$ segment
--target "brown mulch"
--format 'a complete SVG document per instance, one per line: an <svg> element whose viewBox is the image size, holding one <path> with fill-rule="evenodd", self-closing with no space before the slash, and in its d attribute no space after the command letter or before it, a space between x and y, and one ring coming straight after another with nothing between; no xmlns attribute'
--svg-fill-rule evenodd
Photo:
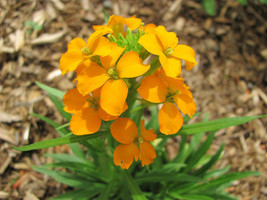
<svg viewBox="0 0 267 200"><path fill-rule="evenodd" d="M208 16L203 10L200 1L186 0L139 0L115 1L107 0L103 1L95 0L50 0L44 1L32 0L0 0L0 7L0 84L0 199L45 199L64 192L65 186L58 183L47 177L34 171L31 166L45 164L53 161L49 158L44 157L44 153L63 152L70 152L66 146L62 146L43 150L21 153L13 150L11 146L19 146L57 137L56 132L48 125L29 114L33 112L63 123L62 118L45 92L36 86L35 80L64 91L73 88L73 73L62 77L59 70L59 61L61 54L66 51L68 42L75 37L86 39L92 32L92 25L104 23L103 7L107 10L109 14L121 15L127 17L134 15L141 18L145 23L153 23L166 26L168 30L176 32L179 38L179 43L190 45L196 50L198 65L190 72L184 71L183 75L187 83L191 88L198 107L198 111L204 113L209 112L210 119L215 119L231 116L245 116L266 114L267 108L267 43L266 39L267 25L267 7L255 0L248 1L248 5L243 7L236 0L227 0L217 1L217 15L213 17ZM236 182L227 191L245 200L265 200L267 195L267 158L266 149L267 137L266 130L267 118L255 120L247 124L218 131L211 152L217 150L223 141L226 145L223 156L217 165L221 168L231 164L231 171L243 171L250 170L263 172L260 177L249 177Z"/></svg>

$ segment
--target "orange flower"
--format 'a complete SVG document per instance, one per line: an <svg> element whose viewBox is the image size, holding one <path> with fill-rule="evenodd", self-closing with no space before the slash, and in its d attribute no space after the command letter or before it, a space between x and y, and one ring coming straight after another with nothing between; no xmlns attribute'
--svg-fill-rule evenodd
<svg viewBox="0 0 267 200"><path fill-rule="evenodd" d="M134 158L136 162L140 157L141 163L142 161L142 166L147 165L153 163L153 159L156 158L156 153L154 148L149 142L156 140L156 135L153 130L147 130L144 125L144 119L141 123L141 129L139 137L138 134L138 129L133 120L129 118L120 118L115 120L113 124L109 127L112 135L114 139L121 143L114 151L114 164L124 169L128 169L132 163Z"/></svg>
<svg viewBox="0 0 267 200"><path fill-rule="evenodd" d="M86 60L90 60L92 57L97 55L102 56L107 56L110 52L111 46L111 42L109 42L107 38L101 36L103 35L107 33L108 32L94 32L88 39L87 44L83 39L79 38L76 38L70 41L68 45L68 50L66 53L62 54L60 61L60 69L63 75L67 73L68 72L75 71L78 66L79 65Z"/></svg>
<svg viewBox="0 0 267 200"><path fill-rule="evenodd" d="M146 29L148 29L147 34L141 36L138 42L149 52L159 56L159 60L167 76L170 77L175 78L181 74L181 60L185 60L187 70L191 70L197 63L195 59L195 54L194 50L190 47L186 45L178 45L178 38L174 32L167 32L164 26L159 26L155 28L151 26Z"/></svg>
<svg viewBox="0 0 267 200"><path fill-rule="evenodd" d="M107 24L108 25L97 25L93 26L93 28L96 32L100 31L100 32L113 33L116 38L118 38L119 33L120 33L125 36L126 34L126 32L124 30L124 26L122 25L125 25L132 30L136 29L137 28L141 25L141 19L137 18L134 16L133 16L130 18L124 18L120 16L117 16L111 15Z"/></svg>
<svg viewBox="0 0 267 200"><path fill-rule="evenodd" d="M192 119L192 117L196 111L196 107L192 94L189 89L184 82L182 78L178 78L174 79L174 78L167 77L161 68L159 68L154 75L146 76L142 81L140 86L137 90L140 95L146 100L155 103L164 103L161 109L160 108L158 119L159 119L160 131L166 135L173 134L177 133L181 127L183 123L183 118L178 108L185 114L189 115Z"/></svg>
<svg viewBox="0 0 267 200"><path fill-rule="evenodd" d="M69 113L73 113L73 115L70 122L70 128L74 135L81 135L92 134L96 132L100 129L101 123L101 119L107 121L109 121L117 118L120 116L112 116L108 114L103 110L99 104L100 93L101 89L96 90L90 95L83 96L79 93L77 89L76 88L70 90L64 95L63 100L65 105L64 110L65 111ZM127 106L123 108L127 110Z"/></svg>
<svg viewBox="0 0 267 200"><path fill-rule="evenodd" d="M100 87L103 86L101 92L100 105L108 114L117 116L123 112L124 105L128 94L128 88L126 84L121 78L132 78L137 77L145 73L149 69L150 65L144 65L142 61L137 52L130 51L125 54L119 59L119 58L124 50L125 49L117 46L113 46L112 50L109 56L104 57L100 57L100 59L102 66L92 62L90 66L83 69L77 76L77 88L82 95L86 95Z"/></svg>

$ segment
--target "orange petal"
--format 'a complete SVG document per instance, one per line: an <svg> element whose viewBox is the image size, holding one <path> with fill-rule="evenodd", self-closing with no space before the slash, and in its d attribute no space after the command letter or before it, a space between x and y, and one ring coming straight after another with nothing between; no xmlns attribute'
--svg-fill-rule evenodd
<svg viewBox="0 0 267 200"><path fill-rule="evenodd" d="M154 141L156 139L157 135L158 134L155 134L153 129L149 130L146 129L144 125L145 121L146 120L142 120L141 122L141 126L140 137L145 141Z"/></svg>
<svg viewBox="0 0 267 200"><path fill-rule="evenodd" d="M125 49L127 47L123 48L119 47L116 43L112 43L111 47L111 51L109 55L104 57L100 57L101 65L102 63L103 67L107 69L112 68L116 65L115 64Z"/></svg>
<svg viewBox="0 0 267 200"><path fill-rule="evenodd" d="M178 132L178 131L182 126L183 122L183 118L176 105L170 102L165 102L159 112L158 119L159 117L160 132L161 132L166 135L174 134Z"/></svg>
<svg viewBox="0 0 267 200"><path fill-rule="evenodd" d="M112 135L114 139L123 144L130 144L134 142L138 135L138 130L136 125L133 120L132 120L129 118L119 118L115 120L110 127L110 130Z"/></svg>
<svg viewBox="0 0 267 200"><path fill-rule="evenodd" d="M159 77L153 75L152 77L151 75L146 77L142 80L140 87L137 90L140 96L146 100L155 103L161 103L165 101L166 99L166 95L168 94L168 90L167 88Z"/></svg>
<svg viewBox="0 0 267 200"><path fill-rule="evenodd" d="M170 57L168 58L164 55L160 55L159 58L161 64L163 68L166 75L166 76L174 78L181 74L181 61L178 59L174 57Z"/></svg>
<svg viewBox="0 0 267 200"><path fill-rule="evenodd" d="M124 109L124 105L127 97L128 91L127 85L125 83L122 79L115 80L113 79L109 79L104 85L101 91L100 105L108 114L116 116L116 115L120 115L123 111Z"/></svg>
<svg viewBox="0 0 267 200"><path fill-rule="evenodd" d="M92 45L90 50L93 52L93 55L105 56L109 55L110 51L111 53L111 47L112 49L111 44L112 44L107 38L103 37L100 37L95 40L95 41Z"/></svg>
<svg viewBox="0 0 267 200"><path fill-rule="evenodd" d="M145 33L155 33L155 28L158 27L154 24L150 23L150 24L145 25L145 28L144 26Z"/></svg>
<svg viewBox="0 0 267 200"><path fill-rule="evenodd" d="M195 59L195 53L194 49L189 46L185 45L177 45L171 55L179 59L185 60L186 62L186 68L187 70L191 70L193 67L193 66L197 65L197 63Z"/></svg>
<svg viewBox="0 0 267 200"><path fill-rule="evenodd" d="M91 67L84 68L77 76L77 80L78 82L76 87L81 94L84 95L88 94L93 91L100 87L110 78L106 70L95 63L92 62L90 66Z"/></svg>
<svg viewBox="0 0 267 200"><path fill-rule="evenodd" d="M138 53L134 51L130 51L128 52L122 56L118 62L116 70L117 70L117 73L120 78L130 78L137 77L142 75L149 70L150 66L151 65L144 65L142 59L140 58Z"/></svg>
<svg viewBox="0 0 267 200"><path fill-rule="evenodd" d="M140 44L149 52L156 55L160 55L163 54L164 50L164 48L159 40L156 36L155 34L149 33L147 34L146 34L140 37L140 39L138 41L139 45Z"/></svg>
<svg viewBox="0 0 267 200"><path fill-rule="evenodd" d="M118 118L120 116L115 116L107 114L101 107L100 105L98 108L98 114L101 119L105 121L110 121Z"/></svg>
<svg viewBox="0 0 267 200"><path fill-rule="evenodd" d="M81 95L76 88L70 90L64 95L63 99L65 107L64 106L64 111L68 112L69 113L75 113L81 110L87 102L87 97L88 99L90 95L84 96Z"/></svg>
<svg viewBox="0 0 267 200"><path fill-rule="evenodd" d="M173 32L167 32L166 28L163 26L158 26L155 30L157 36L163 47L164 51L165 51L169 48L174 49L178 43L178 39L175 33Z"/></svg>
<svg viewBox="0 0 267 200"><path fill-rule="evenodd" d="M110 121L118 118L120 115L115 116L107 114L101 107L99 104L98 110L98 114L102 120L106 121ZM127 110L128 108L127 104L125 103L124 107L123 112Z"/></svg>
<svg viewBox="0 0 267 200"><path fill-rule="evenodd" d="M173 98L175 102L181 111L182 112L185 114L189 115L191 119L194 114L195 114L196 110L196 105L192 98L191 98L188 96L184 94L179 94L181 95L175 95Z"/></svg>
<svg viewBox="0 0 267 200"><path fill-rule="evenodd" d="M78 75L83 69L83 68L88 67L90 66L91 60L89 59L84 60L80 65L79 64L75 71Z"/></svg>
<svg viewBox="0 0 267 200"><path fill-rule="evenodd" d="M75 70L79 64L80 64L86 59L84 55L81 51L84 46L86 46L86 44L84 40L80 38L76 38L72 40L71 40L68 45L68 51L61 56L60 61L60 70L61 70L63 75L67 73Z"/></svg>
<svg viewBox="0 0 267 200"><path fill-rule="evenodd" d="M83 48L84 47L88 45L86 43L83 39L79 38L75 38L69 42L68 47L68 52L69 50L72 51L81 51Z"/></svg>
<svg viewBox="0 0 267 200"><path fill-rule="evenodd" d="M63 53L60 59L60 69L63 75L69 72L74 71L77 67L79 65L86 59L84 55L81 51L67 51L64 55Z"/></svg>
<svg viewBox="0 0 267 200"><path fill-rule="evenodd" d="M83 108L80 112L75 113L72 117L70 123L70 128L74 135L81 135L92 134L96 132L100 129L101 124L101 120L97 112L94 108L89 107L85 107L87 108Z"/></svg>
<svg viewBox="0 0 267 200"><path fill-rule="evenodd" d="M148 142L144 141L144 142L140 144L140 159L142 163L143 168L145 165L149 165L149 164L153 163L153 159L155 159L157 155L156 154L154 147Z"/></svg>
<svg viewBox="0 0 267 200"><path fill-rule="evenodd" d="M128 26L131 30L133 30L137 28L141 25L142 20L133 16L134 17L128 18L124 18L123 23L124 21L124 24Z"/></svg>
<svg viewBox="0 0 267 200"><path fill-rule="evenodd" d="M95 41L102 36L108 33L110 33L110 30L106 29L105 30L101 29L99 31L95 31L95 32L91 34L87 41L88 47L91 51L92 50L94 45Z"/></svg>
<svg viewBox="0 0 267 200"><path fill-rule="evenodd" d="M114 158L113 160L115 165L120 166L124 169L128 169L132 163L134 158L137 161L139 157L139 149L137 145L138 144L132 143L130 144L124 144L117 146L115 150L114 151Z"/></svg>

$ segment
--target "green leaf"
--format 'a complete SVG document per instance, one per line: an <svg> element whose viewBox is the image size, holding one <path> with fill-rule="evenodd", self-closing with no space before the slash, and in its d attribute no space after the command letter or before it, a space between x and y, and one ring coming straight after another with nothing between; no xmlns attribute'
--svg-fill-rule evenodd
<svg viewBox="0 0 267 200"><path fill-rule="evenodd" d="M108 23L109 19L109 15L105 9L103 7L104 18L106 25Z"/></svg>
<svg viewBox="0 0 267 200"><path fill-rule="evenodd" d="M77 175L64 172L53 170L48 169L43 166L39 167L33 166L34 170L38 171L38 172L46 174L52 177L57 181L61 183L65 184L69 186L81 188L87 188L88 186L88 182L89 180L85 177L79 176ZM100 184L97 185L100 186ZM101 185L103 185L102 183Z"/></svg>
<svg viewBox="0 0 267 200"><path fill-rule="evenodd" d="M213 157L204 165L199 169L197 171L193 172L193 175L200 176L198 175L202 174L208 170L216 163L220 156L222 151L223 151L224 145L225 144L222 144L219 149Z"/></svg>
<svg viewBox="0 0 267 200"><path fill-rule="evenodd" d="M140 175L134 178L137 183L141 183L148 182L150 183L155 182L164 182L162 181L169 182L167 181L183 183L186 182L193 182L202 181L202 179L198 177L189 175L182 173L175 173L157 172L150 172L152 173L142 175L141 177Z"/></svg>
<svg viewBox="0 0 267 200"><path fill-rule="evenodd" d="M36 82L36 83L39 87L47 92L51 95L53 95L61 99L63 99L63 97L65 93L61 91L54 88L48 86L37 81Z"/></svg>
<svg viewBox="0 0 267 200"><path fill-rule="evenodd" d="M202 5L207 14L209 14L211 16L215 16L216 14L216 8L215 1L213 0L202 0Z"/></svg>
<svg viewBox="0 0 267 200"><path fill-rule="evenodd" d="M101 192L97 200L107 200L111 199L109 197L113 188L116 186L117 179L112 179Z"/></svg>
<svg viewBox="0 0 267 200"><path fill-rule="evenodd" d="M157 105L152 105L154 106L150 106L151 116L151 118L148 123L147 126L148 129L152 129L156 130L159 129L158 114L159 111Z"/></svg>
<svg viewBox="0 0 267 200"><path fill-rule="evenodd" d="M30 114L32 115L39 118L40 119L46 122L54 127L61 137L62 137L66 136L69 132L64 128L57 123L50 119L40 115L33 113ZM85 156L83 151L81 147L77 144L69 144L70 147L73 153L79 157L84 158L84 156Z"/></svg>
<svg viewBox="0 0 267 200"><path fill-rule="evenodd" d="M59 98L51 94L50 95L49 94L50 98L53 102L62 115L64 117L65 117L67 121L70 121L72 116L71 114L64 111L63 108L64 108L63 103L58 99Z"/></svg>
<svg viewBox="0 0 267 200"><path fill-rule="evenodd" d="M171 196L173 196L173 197L185 200L216 200L212 198L211 197L202 195L194 194L183 195L172 193L171 192Z"/></svg>
<svg viewBox="0 0 267 200"><path fill-rule="evenodd" d="M106 132L100 132L90 135L76 136L78 135L71 135L60 138L52 139L44 141L37 142L32 144L20 147L12 147L16 150L21 151L27 151L41 149L52 147L60 145L73 143L78 142L82 142L82 141L98 137L102 136L106 134Z"/></svg>
<svg viewBox="0 0 267 200"><path fill-rule="evenodd" d="M247 0L237 0L241 5L245 6L247 4Z"/></svg>
<svg viewBox="0 0 267 200"><path fill-rule="evenodd" d="M240 125L255 119L260 118L267 117L267 115L261 115L257 116L252 116L238 117L234 117L224 118L216 120L205 122L201 122L193 124L183 126L177 134L181 135L183 134L188 135L193 134L197 134L199 133L213 131L221 129L226 128L233 126ZM176 135L168 135L160 134L159 133L158 138L170 137L174 137Z"/></svg>
<svg viewBox="0 0 267 200"><path fill-rule="evenodd" d="M246 172L235 172L229 173L227 174L212 180L205 184L201 185L197 187L198 191L207 190L215 189L224 184L228 184L232 181L233 181L244 178L250 176L257 176L261 175L261 173L252 171L248 171Z"/></svg>
<svg viewBox="0 0 267 200"><path fill-rule="evenodd" d="M260 0L261 3L266 5L267 4L267 0Z"/></svg>
<svg viewBox="0 0 267 200"><path fill-rule="evenodd" d="M147 200L147 199L143 194L137 183L135 181L131 176L127 170L121 170L122 173L127 185L129 190L131 193L134 200Z"/></svg>
<svg viewBox="0 0 267 200"><path fill-rule="evenodd" d="M223 175L229 171L230 167L229 165L224 168L220 169L215 169L211 171L205 173L203 177L205 179L216 177L222 176Z"/></svg>
<svg viewBox="0 0 267 200"><path fill-rule="evenodd" d="M205 154L208 150L210 146L211 145L214 138L215 132L212 132L207 138L201 145L195 153L190 156L187 162L187 166L186 167L183 171L185 173L186 173L193 169L193 168L198 162Z"/></svg>

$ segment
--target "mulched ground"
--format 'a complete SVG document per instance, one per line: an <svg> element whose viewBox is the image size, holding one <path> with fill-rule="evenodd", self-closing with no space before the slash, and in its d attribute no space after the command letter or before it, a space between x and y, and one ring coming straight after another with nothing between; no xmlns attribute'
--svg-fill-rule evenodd
<svg viewBox="0 0 267 200"><path fill-rule="evenodd" d="M92 32L92 25L104 23L103 7L107 10L109 14L121 15L127 17L134 15L141 18L146 23L153 23L166 26L168 30L176 32L179 38L179 42L191 46L196 50L198 65L190 72L184 71L183 75L187 83L191 88L199 111L203 113L209 112L210 119L215 119L231 116L242 116L266 114L267 108L267 66L267 43L266 38L267 20L267 6L260 4L258 0L248 1L248 5L243 7L236 0L223 0L217 2L217 13L215 17L208 16L203 10L199 1L187 0L137 0L119 1L79 0L51 0L47 1L11 0L0 0L0 70L0 173L1 177L0 186L0 199L23 199L28 200L45 199L65 191L65 186L58 183L47 177L32 170L31 165L39 165L52 162L51 158L45 158L44 153L61 152L70 152L67 147L63 146L36 151L21 153L13 150L12 145L19 146L56 137L57 135L51 127L30 115L31 111L46 116L63 124L62 119L48 96L35 85L35 80L64 91L73 88L72 80L73 74L62 77L59 70L59 63L60 55L66 51L68 42L75 37L87 38ZM219 148L222 142L226 143L223 157L216 166L221 167L231 164L231 171L257 170L263 173L261 177L250 177L237 182L227 190L245 200L265 200L267 195L267 158L266 149L267 137L266 130L267 118L255 120L245 125L230 128L217 132L215 141L212 147L211 152ZM177 145L171 140L168 149L170 156L177 151Z"/></svg>

